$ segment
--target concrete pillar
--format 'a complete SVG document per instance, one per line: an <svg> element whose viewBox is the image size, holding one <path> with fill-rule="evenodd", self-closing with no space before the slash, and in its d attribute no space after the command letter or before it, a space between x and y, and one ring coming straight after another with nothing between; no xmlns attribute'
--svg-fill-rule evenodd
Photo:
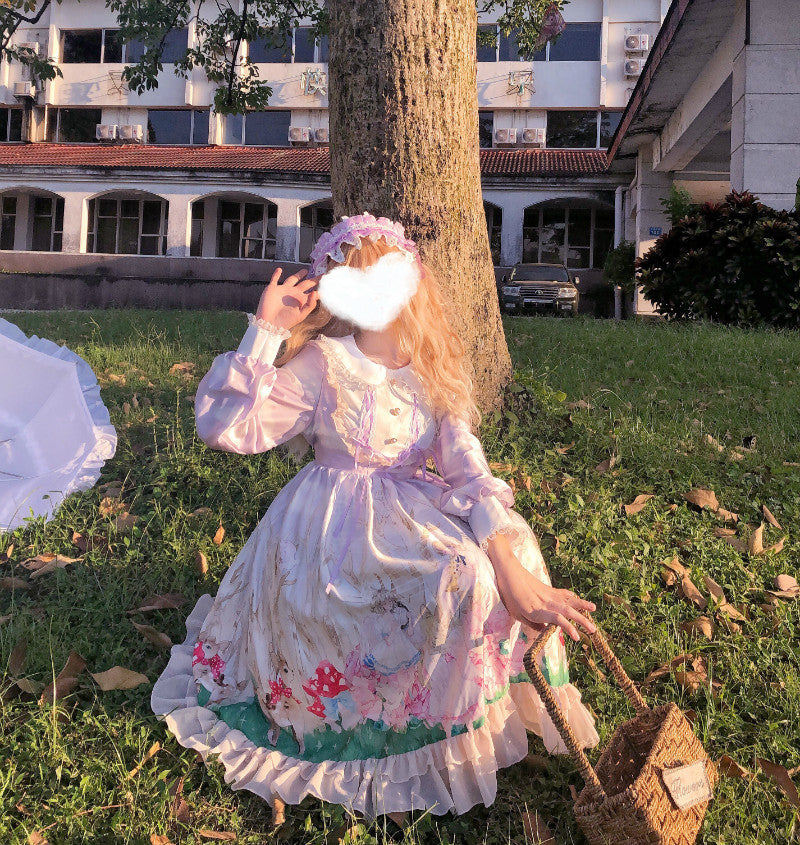
<svg viewBox="0 0 800 845"><path fill-rule="evenodd" d="M509 199L513 201L500 205L502 212L501 237L501 265L511 266L521 262L523 257L523 235L524 199L518 199L512 195Z"/></svg>
<svg viewBox="0 0 800 845"><path fill-rule="evenodd" d="M623 186L618 186L615 191L615 214L613 246L616 248L624 237L624 194L625 190Z"/></svg>
<svg viewBox="0 0 800 845"><path fill-rule="evenodd" d="M64 192L64 226L62 244L62 253L79 253L86 252L87 248L88 218L88 205L85 194L73 192Z"/></svg>
<svg viewBox="0 0 800 845"><path fill-rule="evenodd" d="M190 207L189 198L184 195L163 195L169 203L167 229L166 255L172 257L184 257L189 255L189 243Z"/></svg>
<svg viewBox="0 0 800 845"><path fill-rule="evenodd" d="M749 43L743 43L733 65L730 187L737 191L748 190L757 195L764 204L780 209L790 209L795 205L796 182L800 173L800 27L789 23L798 20L797 0L749 0ZM736 13L745 16L745 4L740 2Z"/></svg>
<svg viewBox="0 0 800 845"><path fill-rule="evenodd" d="M277 209L277 227L276 260L294 262L298 261L299 231L299 208L307 203L307 200L302 200L291 198L276 199Z"/></svg>
<svg viewBox="0 0 800 845"><path fill-rule="evenodd" d="M671 174L653 171L652 166L653 162L651 145L646 144L639 147L634 191L636 192L636 216L635 233L636 255L641 256L649 250L660 235L669 229L670 223L659 201L667 198L672 180ZM634 309L636 313L653 313L654 309L651 303L643 297L637 287L634 297Z"/></svg>
<svg viewBox="0 0 800 845"><path fill-rule="evenodd" d="M16 194L16 213L14 239L14 251L25 251L30 249L32 236L33 202L32 196L26 192L21 192Z"/></svg>
<svg viewBox="0 0 800 845"><path fill-rule="evenodd" d="M207 197L203 200L204 204L203 235L202 244L202 257L217 257L217 239L219 202L217 197Z"/></svg>

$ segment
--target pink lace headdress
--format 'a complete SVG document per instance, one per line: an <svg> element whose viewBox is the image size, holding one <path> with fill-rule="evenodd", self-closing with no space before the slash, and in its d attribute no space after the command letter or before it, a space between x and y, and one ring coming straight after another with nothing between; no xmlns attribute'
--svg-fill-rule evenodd
<svg viewBox="0 0 800 845"><path fill-rule="evenodd" d="M372 240L384 239L391 246L395 247L408 256L418 260L419 254L416 244L405 236L404 228L401 223L392 221L384 217L377 218L366 212L364 214L350 217L344 215L340 222L334 225L331 230L320 237L312 251L310 274L313 278L326 273L328 257L340 264L345 260L342 245L349 244L360 249L362 237Z"/></svg>

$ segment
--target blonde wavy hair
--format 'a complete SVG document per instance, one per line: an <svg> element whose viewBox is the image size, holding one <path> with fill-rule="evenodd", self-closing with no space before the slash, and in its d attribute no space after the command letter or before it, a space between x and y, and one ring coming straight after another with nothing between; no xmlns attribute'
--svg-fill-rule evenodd
<svg viewBox="0 0 800 845"><path fill-rule="evenodd" d="M435 414L440 417L448 412L467 419L474 424L479 420L479 413L472 395L472 383L467 367L464 346L451 326L437 279L430 269L423 264L420 283L415 294L390 326L403 352L409 356L413 368L423 385ZM307 342L319 335L342 337L357 331L357 327L332 315L322 304L318 303L314 310L301 322L294 327L276 364L280 366L293 358ZM373 240L363 238L360 249L348 244L343 245L344 264L357 269L367 269L388 253L399 251L383 239ZM328 269L336 265L329 260Z"/></svg>

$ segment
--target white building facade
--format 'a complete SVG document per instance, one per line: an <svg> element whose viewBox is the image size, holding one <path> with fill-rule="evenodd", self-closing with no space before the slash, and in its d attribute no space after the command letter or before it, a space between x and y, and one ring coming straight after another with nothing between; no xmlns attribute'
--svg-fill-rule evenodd
<svg viewBox="0 0 800 845"><path fill-rule="evenodd" d="M56 60L64 74L38 90L18 63L0 62L0 263L13 252L90 254L307 261L312 243L332 222L327 148L328 128L325 42L315 43L307 26L294 29L281 49L254 42L243 46L273 90L268 110L226 117L212 111L214 90L199 70L186 79L175 76L169 62L195 42L192 27L169 36L158 88L137 96L120 80L125 64L140 55L140 46L120 42L113 15L100 0L53 4L36 27L19 29L14 40ZM598 272L610 246L622 236L621 186L631 178L607 171L605 152L668 7L665 0L573 0L565 7L566 31L529 61L520 58L513 35L503 36L489 19L479 25L492 43L478 43L478 78L484 199L495 265L509 265L524 261L562 261L575 271Z"/></svg>
<svg viewBox="0 0 800 845"><path fill-rule="evenodd" d="M610 171L633 177L624 191L624 230L627 239L635 242L638 255L643 255L670 226L663 204L673 184L687 190L695 202L719 202L732 190L753 192L766 206L788 210L794 206L800 181L800 2L796 0L675 0L669 9L652 52L635 87L609 149ZM652 304L637 291L635 306L637 313L653 313Z"/></svg>

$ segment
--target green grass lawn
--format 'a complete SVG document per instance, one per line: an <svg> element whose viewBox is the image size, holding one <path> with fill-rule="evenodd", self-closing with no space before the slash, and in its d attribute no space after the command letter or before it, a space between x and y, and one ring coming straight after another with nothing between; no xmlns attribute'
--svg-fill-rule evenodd
<svg viewBox="0 0 800 845"><path fill-rule="evenodd" d="M800 764L800 600L780 600L773 609L761 607L776 574L798 575L800 500L800 335L715 327L511 317L505 324L518 378L527 388L515 394L512 415L484 421L483 438L489 458L517 488L517 508L538 531L555 579L598 603L597 617L636 682L683 652L705 661L696 689L681 687L684 676L666 673L643 688L651 704L672 700L695 714L695 729L715 759L727 754L751 772L740 779L722 778L700 839L709 845L795 842L796 810L758 767L758 757L792 769ZM341 809L310 800L288 810L288 824L269 834L269 810L259 798L226 787L219 764L206 768L175 742L149 710L150 685L102 693L89 674L120 665L155 679L166 664L167 651L150 644L131 623L145 623L179 642L185 637L183 618L201 593L214 592L227 567L296 466L281 453L249 457L212 452L196 439L190 398L215 353L235 346L245 326L241 314L137 311L9 315L24 330L67 343L94 367L120 438L116 457L105 466L101 482L122 482L125 508L137 518L131 530L115 531L114 516L101 513L99 488L69 498L49 524L36 523L0 539L0 553L13 544L10 560L0 558L0 578L20 577L30 589L0 589L0 666L6 674L0 706L0 843L24 843L35 830L53 845L80 843L149 843L159 833L175 844L210 842L200 830L233 832L237 842L337 843L344 819ZM500 774L497 803L457 818L418 818L398 843L524 843L523 812L537 811L562 845L585 842L572 818L569 786L581 783L569 758L533 759ZM712 638L692 638L679 628L702 612L662 580L661 562L677 556L707 599L706 575L714 579L746 619L733 626L718 622ZM580 647L572 648L572 675L597 717L603 743L630 710L621 694L598 676ZM37 692L57 674L73 649L88 662L76 688L55 706L37 704ZM729 526L746 542L766 505L782 526L764 528L765 547L787 537L782 551L760 554L737 550L714 531ZM721 507L740 514L737 526L690 506L682 496L693 487L714 489ZM33 580L19 564L39 553L57 553L82 560ZM181 592L188 601L178 609L129 614L148 593ZM73 542L73 533L108 538L83 555ZM653 495L640 512L627 517L621 507L641 494ZM352 842L382 842L384 833L376 827L364 828ZM136 774L129 775L157 741L162 747ZM179 361L195 364L191 374L168 372ZM198 574L196 552L208 557L208 573ZM212 541L220 523L226 529L221 545ZM544 753L540 740L531 737L531 752ZM12 674L31 692L21 695ZM613 458L605 473L595 468Z"/></svg>

